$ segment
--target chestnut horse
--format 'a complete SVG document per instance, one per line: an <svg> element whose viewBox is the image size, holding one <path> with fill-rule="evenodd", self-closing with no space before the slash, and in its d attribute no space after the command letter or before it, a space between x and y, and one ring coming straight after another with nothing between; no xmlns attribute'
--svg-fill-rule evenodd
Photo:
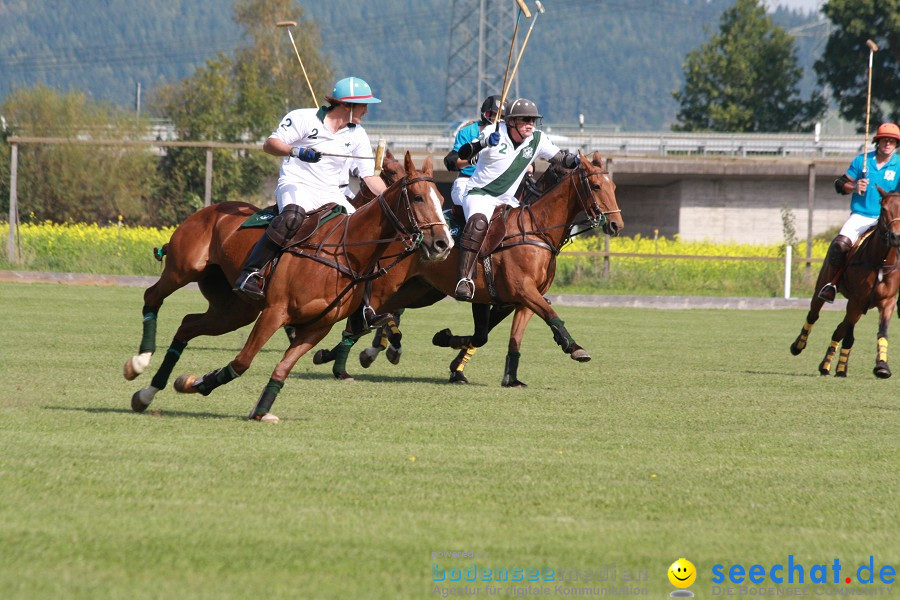
<svg viewBox="0 0 900 600"><path fill-rule="evenodd" d="M221 335L256 321L243 349L229 365L200 377L180 376L175 385L177 392L209 394L213 389L243 374L264 344L278 328L289 324L294 330L290 344L249 417L269 422L278 421L269 411L282 385L298 359L327 335L333 324L348 317L363 301L364 283L380 274L373 268L388 246L397 241L406 250L395 262L414 252L425 262L444 260L454 245L441 210L442 199L434 183L432 159L427 158L421 172L417 171L408 152L405 158L406 176L393 183L376 201L369 203L350 216L343 214L328 221L308 239L282 253L269 275L265 300L251 303L238 296L230 289L248 253L264 230L240 226L259 209L243 202L222 202L198 211L177 228L165 248L166 262L161 277L144 295L144 333L138 354L125 363L125 377L134 380L148 365L155 348L156 318L166 296L195 281L210 305L205 313L185 316L151 385L136 392L132 398L132 409L139 413L147 409L156 393L164 387L188 341L202 335Z"/></svg>
<svg viewBox="0 0 900 600"><path fill-rule="evenodd" d="M839 343L841 347L835 371L835 377L847 377L849 356L854 343L854 328L861 316L874 306L879 310L879 326L877 336L877 355L873 374L879 378L889 378L892 374L888 364L888 327L895 309L900 281L900 198L900 192L888 193L878 187L882 198L880 215L876 225L852 250L837 288L848 300L844 318L833 332L830 346L818 368L821 375L828 377ZM800 333L789 349L794 356L799 355L805 347L812 327L818 319L824 301L814 292L806 319ZM816 293L825 283L823 269L815 288Z"/></svg>
<svg viewBox="0 0 900 600"><path fill-rule="evenodd" d="M573 359L582 362L590 360L590 355L571 338L562 321L544 298L555 274L555 259L562 245L570 239L569 230L582 213L593 228L602 222L604 231L615 236L624 226L615 196L615 186L604 168L599 154L595 153L590 161L583 157L576 168L552 179L556 185L533 204L510 210L506 218L506 236L490 258L493 292L488 291L483 268L480 269L473 313L476 323L475 336L460 337L447 330L438 333L433 341L437 345L462 349L451 365L451 382L467 381L461 372L476 348L486 343L488 331L516 310L509 342L503 385L511 387L523 384L517 378L518 358L525 327L535 311L550 325L554 338ZM457 280L454 261L451 257L445 268L438 268L413 260L405 263L404 272L396 271L374 283L372 306L389 313L402 308L427 306L452 293ZM350 377L345 371L346 357L356 339L346 332L343 341L334 348L317 352L315 362L319 364L335 359L334 375L342 380ZM399 333L394 326L388 357L394 364L399 360ZM372 348L362 351L360 360L364 367L372 362L383 342L378 340Z"/></svg>

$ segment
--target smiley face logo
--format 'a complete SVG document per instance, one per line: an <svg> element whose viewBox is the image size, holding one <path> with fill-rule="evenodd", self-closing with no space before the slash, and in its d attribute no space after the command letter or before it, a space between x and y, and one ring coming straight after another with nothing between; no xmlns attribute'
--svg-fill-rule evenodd
<svg viewBox="0 0 900 600"><path fill-rule="evenodd" d="M673 586L680 588L687 588L692 585L696 578L696 568L691 562L684 558L680 558L669 567L668 573L668 577Z"/></svg>

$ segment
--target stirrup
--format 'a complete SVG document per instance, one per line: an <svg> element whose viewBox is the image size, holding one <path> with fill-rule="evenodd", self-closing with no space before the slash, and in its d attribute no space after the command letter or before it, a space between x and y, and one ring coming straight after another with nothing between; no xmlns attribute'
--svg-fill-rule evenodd
<svg viewBox="0 0 900 600"><path fill-rule="evenodd" d="M370 330L384 325L389 321L395 318L394 314L389 312L387 313L377 314L371 306L365 305L362 312L366 327Z"/></svg>
<svg viewBox="0 0 900 600"><path fill-rule="evenodd" d="M456 286L455 293L455 298L460 301L466 301L470 300L474 297L475 289L474 281L470 278L461 278Z"/></svg>
<svg viewBox="0 0 900 600"><path fill-rule="evenodd" d="M264 288L264 278L259 271L254 271L247 273L242 273L238 280L238 283L231 289L247 297L257 299L261 299L265 297ZM255 285L256 289L247 289L246 285L254 278L258 279L260 281Z"/></svg>
<svg viewBox="0 0 900 600"><path fill-rule="evenodd" d="M835 299L837 290L836 286L832 283L828 283L820 290L818 294L818 298L828 303L833 303Z"/></svg>

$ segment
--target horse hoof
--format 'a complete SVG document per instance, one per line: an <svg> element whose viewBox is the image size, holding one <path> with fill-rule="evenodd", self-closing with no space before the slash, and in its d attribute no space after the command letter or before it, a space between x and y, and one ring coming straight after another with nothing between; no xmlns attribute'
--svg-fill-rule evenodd
<svg viewBox="0 0 900 600"><path fill-rule="evenodd" d="M195 375L188 374L179 376L175 381L173 385L174 389L178 392L188 394L193 393L197 393L197 390L192 386L197 379Z"/></svg>
<svg viewBox="0 0 900 600"><path fill-rule="evenodd" d="M148 352L133 356L128 359L124 365L123 372L125 379L129 381L133 380L143 373L146 368L150 363L150 359L152 354Z"/></svg>
<svg viewBox="0 0 900 600"><path fill-rule="evenodd" d="M879 361L873 371L875 376L881 379L886 379L891 377L892 373L889 367L886 363Z"/></svg>
<svg viewBox="0 0 900 600"><path fill-rule="evenodd" d="M333 353L329 350L324 349L320 349L314 354L313 361L314 365L319 365L327 363L333 361L334 357Z"/></svg>
<svg viewBox="0 0 900 600"><path fill-rule="evenodd" d="M149 404L145 404L141 396L140 390L139 392L135 392L131 398L131 407L134 412L138 413L142 413L148 408Z"/></svg>
<svg viewBox="0 0 900 600"><path fill-rule="evenodd" d="M453 371L450 376L449 383L458 384L467 384L470 382L465 375L460 371Z"/></svg>
<svg viewBox="0 0 900 600"><path fill-rule="evenodd" d="M528 386L525 383L518 380L514 380L510 381L505 379L501 382L502 387L515 388L524 388Z"/></svg>
<svg viewBox="0 0 900 600"><path fill-rule="evenodd" d="M790 345L790 351L793 356L797 356L802 352L803 348L797 346L796 342L795 344Z"/></svg>
<svg viewBox="0 0 900 600"><path fill-rule="evenodd" d="M332 372L335 378L341 381L351 382L355 379L346 372Z"/></svg>
<svg viewBox="0 0 900 600"><path fill-rule="evenodd" d="M835 378L846 378L847 376L847 372L845 371L839 371L835 373Z"/></svg>
<svg viewBox="0 0 900 600"><path fill-rule="evenodd" d="M386 357L392 365L396 365L399 363L402 351L402 348L397 348L392 345L390 345L386 351Z"/></svg>
<svg viewBox="0 0 900 600"><path fill-rule="evenodd" d="M254 416L251 420L253 420L264 423L280 423L280 418L273 414L269 413L264 413L266 414L258 415Z"/></svg>
<svg viewBox="0 0 900 600"><path fill-rule="evenodd" d="M370 347L360 352L359 359L360 365L364 368L369 368L373 363L377 356L380 351L380 348Z"/></svg>
<svg viewBox="0 0 900 600"><path fill-rule="evenodd" d="M439 347L450 347L450 338L452 335L450 328L446 328L433 335L432 344Z"/></svg>
<svg viewBox="0 0 900 600"><path fill-rule="evenodd" d="M571 358L579 362L587 362L591 360L590 356L584 349L579 347L571 352Z"/></svg>

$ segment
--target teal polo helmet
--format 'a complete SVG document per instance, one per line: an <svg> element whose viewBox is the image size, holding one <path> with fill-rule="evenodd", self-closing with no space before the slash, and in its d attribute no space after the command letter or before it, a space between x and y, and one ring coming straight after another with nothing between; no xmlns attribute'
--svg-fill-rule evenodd
<svg viewBox="0 0 900 600"><path fill-rule="evenodd" d="M364 104L380 103L381 100L373 96L371 88L367 82L360 78L351 76L340 80L335 84L332 93L326 97L329 101L345 103Z"/></svg>

